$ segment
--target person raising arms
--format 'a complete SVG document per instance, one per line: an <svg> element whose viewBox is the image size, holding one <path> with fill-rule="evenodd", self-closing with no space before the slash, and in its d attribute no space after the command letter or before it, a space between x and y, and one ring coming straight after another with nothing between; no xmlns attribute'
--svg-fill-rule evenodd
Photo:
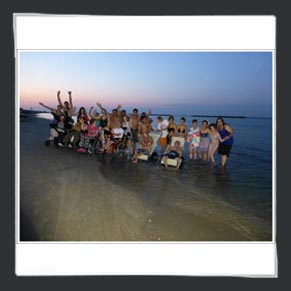
<svg viewBox="0 0 291 291"><path fill-rule="evenodd" d="M57 99L60 106L62 107L64 115L65 115L65 128L67 129L71 129L74 123L74 121L72 118L72 117L75 113L75 109L73 105L72 98L72 92L70 91L68 91L69 98L69 102L67 101L66 100L63 104L60 97L60 91L58 91L57 94Z"/></svg>
<svg viewBox="0 0 291 291"><path fill-rule="evenodd" d="M56 125L57 125L60 119L60 117L62 114L62 109L61 105L57 105L57 108L55 109L46 105L41 102L39 102L39 106L40 105L45 108L50 110L52 115L53 115L53 124Z"/></svg>

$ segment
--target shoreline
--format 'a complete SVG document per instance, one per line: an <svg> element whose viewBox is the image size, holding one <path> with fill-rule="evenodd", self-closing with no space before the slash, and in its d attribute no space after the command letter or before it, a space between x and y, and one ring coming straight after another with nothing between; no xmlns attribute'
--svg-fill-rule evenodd
<svg viewBox="0 0 291 291"><path fill-rule="evenodd" d="M259 226L253 226L251 221L225 203L214 201L202 195L192 195L191 204L176 197L168 197L161 191L144 195L134 185L129 189L116 182L120 178L117 173L112 172L116 177L112 179L102 171L107 166L93 157L79 155L68 149L57 149L52 145L48 147L44 146L44 141L48 138L49 132L48 120L34 117L27 122L20 122L20 211L21 241L241 241L268 240L268 236L259 230ZM116 163L111 165L120 171L120 165ZM131 165L127 167L142 167L147 165Z"/></svg>

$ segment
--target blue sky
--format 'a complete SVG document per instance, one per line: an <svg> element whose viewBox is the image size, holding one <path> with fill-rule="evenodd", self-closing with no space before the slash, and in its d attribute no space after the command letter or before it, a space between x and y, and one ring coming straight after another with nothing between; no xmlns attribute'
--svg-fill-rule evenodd
<svg viewBox="0 0 291 291"><path fill-rule="evenodd" d="M141 110L151 109L153 113L231 115L243 115L248 116L271 117L272 113L272 52L267 52L20 52L20 105L25 108L39 109L38 102L41 101L51 106L56 106L56 91L61 90L63 100L67 100L67 91L72 90L74 103L78 107L83 106L87 108L96 105L97 100L110 110L118 104L129 110L136 106Z"/></svg>

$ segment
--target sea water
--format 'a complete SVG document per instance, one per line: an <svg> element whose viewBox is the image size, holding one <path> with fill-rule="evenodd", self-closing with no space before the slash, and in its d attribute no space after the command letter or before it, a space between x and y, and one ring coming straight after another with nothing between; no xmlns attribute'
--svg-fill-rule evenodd
<svg viewBox="0 0 291 291"><path fill-rule="evenodd" d="M218 201L223 202L240 211L255 223L259 221L270 233L272 226L272 155L272 119L250 118L226 118L225 122L234 129L234 143L225 169L220 166L221 158L216 152L215 158L216 164L199 160L188 160L188 143L185 144L185 161L181 170L166 169L158 163L148 162L142 162L134 166L118 162L102 162L101 171L104 176L118 184L131 190L136 191L142 195L149 207L160 206L164 203L170 203L195 204L194 196L200 195L212 202ZM215 123L216 118L197 118L200 127L203 119L207 119L211 123ZM186 125L191 128L191 122L195 117L186 116ZM156 116L152 116L154 130L157 125ZM175 116L175 122L179 122L181 116ZM159 145L156 150L160 153Z"/></svg>
<svg viewBox="0 0 291 291"><path fill-rule="evenodd" d="M161 218L166 205L181 205L185 207L189 205L195 205L198 196L214 207L223 203L239 211L253 222L260 224L262 229L267 229L262 239L271 240L272 220L272 201L274 193L272 191L272 119L264 118L225 118L225 122L234 129L234 142L226 168L220 166L221 155L215 154L216 165L204 161L188 159L188 143L185 144L185 161L181 170L165 169L159 162L140 162L135 166L128 161L108 160L99 160L101 173L110 181L137 193L152 211L161 211L160 216ZM202 120L206 119L211 123L215 123L215 117L198 117L198 122L201 127ZM196 117L186 116L186 126L191 127L191 121ZM157 116L152 116L154 129L157 125ZM179 123L181 115L175 116L175 122ZM46 114L46 118L51 118L51 114ZM158 146L156 151L160 154L160 147ZM193 209L189 211L198 211Z"/></svg>

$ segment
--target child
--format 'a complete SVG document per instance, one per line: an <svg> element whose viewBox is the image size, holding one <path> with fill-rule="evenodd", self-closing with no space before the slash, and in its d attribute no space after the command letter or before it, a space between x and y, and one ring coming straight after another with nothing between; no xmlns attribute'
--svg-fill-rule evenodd
<svg viewBox="0 0 291 291"><path fill-rule="evenodd" d="M215 163L214 154L216 151L219 145L219 142L223 142L220 135L217 130L215 124L210 124L209 128L210 132L209 134L210 140L208 155L208 161L210 158L212 162Z"/></svg>
<svg viewBox="0 0 291 291"><path fill-rule="evenodd" d="M193 119L192 122L192 126L188 134L189 148L189 159L193 159L192 158L194 154L194 160L196 160L197 156L197 154L200 142L200 129L198 126L198 121L195 119Z"/></svg>

